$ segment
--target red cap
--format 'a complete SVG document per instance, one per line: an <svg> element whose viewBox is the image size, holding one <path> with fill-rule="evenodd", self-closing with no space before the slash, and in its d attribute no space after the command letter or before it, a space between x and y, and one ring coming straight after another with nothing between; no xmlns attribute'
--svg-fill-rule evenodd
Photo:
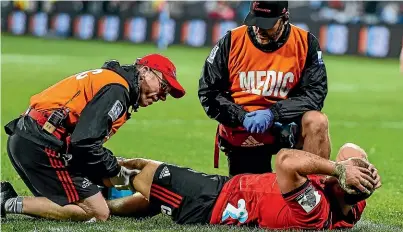
<svg viewBox="0 0 403 232"><path fill-rule="evenodd" d="M159 54L152 54L145 56L137 60L136 64L143 65L158 71L162 73L163 74L163 78L167 81L171 88L170 95L175 98L180 98L184 96L185 95L185 91L184 89L178 81L176 77L176 68L174 64L166 57Z"/></svg>

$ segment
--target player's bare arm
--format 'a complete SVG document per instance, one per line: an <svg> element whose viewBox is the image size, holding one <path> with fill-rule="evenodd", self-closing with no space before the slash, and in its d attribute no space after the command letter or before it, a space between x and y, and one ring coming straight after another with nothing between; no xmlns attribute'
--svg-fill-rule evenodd
<svg viewBox="0 0 403 232"><path fill-rule="evenodd" d="M362 192L366 193L373 189L376 184L375 180L373 179L371 171L367 168L363 168L355 165L351 159L340 162L335 162L324 159L316 155L300 150L286 149L282 149L278 154L276 158L277 176L278 185L282 193L288 193L301 186L307 181L307 175L315 174L333 176L338 178L341 186L344 190L348 191L356 188ZM362 162L366 162L364 159Z"/></svg>

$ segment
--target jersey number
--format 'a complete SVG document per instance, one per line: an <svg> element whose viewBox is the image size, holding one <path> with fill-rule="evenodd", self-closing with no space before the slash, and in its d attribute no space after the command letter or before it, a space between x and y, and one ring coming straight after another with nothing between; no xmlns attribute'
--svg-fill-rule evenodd
<svg viewBox="0 0 403 232"><path fill-rule="evenodd" d="M228 202L227 206L223 212L221 221L223 222L230 217L235 220L237 220L241 223L245 223L248 218L248 213L246 207L246 203L244 199L240 199L238 202L238 208L229 203Z"/></svg>
<svg viewBox="0 0 403 232"><path fill-rule="evenodd" d="M94 69L96 70L91 70L80 73L76 75L76 79L79 80L83 79L87 77L88 77L88 73L95 74L99 74L104 70L100 69Z"/></svg>

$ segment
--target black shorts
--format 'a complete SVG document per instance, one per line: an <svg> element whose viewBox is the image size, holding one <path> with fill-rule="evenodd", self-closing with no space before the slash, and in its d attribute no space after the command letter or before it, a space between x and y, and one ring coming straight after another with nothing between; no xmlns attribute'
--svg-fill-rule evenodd
<svg viewBox="0 0 403 232"><path fill-rule="evenodd" d="M16 134L14 134L8 137L7 147L7 151L11 162L14 167L26 185L35 197L45 197L57 204L62 206L79 201L94 195L99 192L98 186L94 184L78 172L69 167L65 157L52 149L41 146Z"/></svg>
<svg viewBox="0 0 403 232"><path fill-rule="evenodd" d="M153 212L161 212L172 217L173 221L179 224L208 224L211 217L212 210L222 188L229 178L224 176L216 175L210 175L197 172L191 169L167 164L161 164L156 171L150 191L150 207Z"/></svg>

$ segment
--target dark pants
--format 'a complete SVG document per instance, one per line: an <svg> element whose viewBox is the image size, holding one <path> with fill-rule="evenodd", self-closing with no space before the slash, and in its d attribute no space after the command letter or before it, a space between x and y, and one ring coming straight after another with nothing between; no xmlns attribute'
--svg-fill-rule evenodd
<svg viewBox="0 0 403 232"><path fill-rule="evenodd" d="M7 150L11 163L33 195L37 197L45 197L54 202L62 206L79 201L94 195L99 192L98 186L94 184L84 176L71 168L62 155L54 150L42 146L35 143L16 134L14 134L8 137Z"/></svg>

